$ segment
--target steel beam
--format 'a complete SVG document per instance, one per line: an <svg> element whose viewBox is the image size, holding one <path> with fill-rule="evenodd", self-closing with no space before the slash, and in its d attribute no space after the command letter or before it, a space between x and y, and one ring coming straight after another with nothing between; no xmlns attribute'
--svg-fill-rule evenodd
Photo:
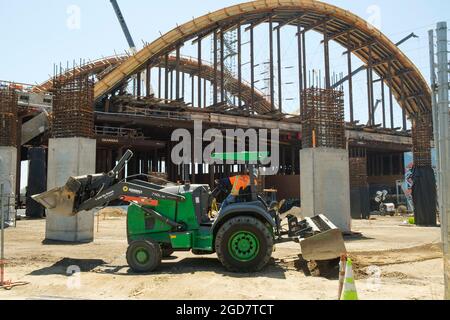
<svg viewBox="0 0 450 320"><path fill-rule="evenodd" d="M445 295L445 299L450 300L450 252L449 248L450 226L449 220L450 220L450 142L449 107L449 82L448 78L449 72L448 47L448 28L446 22L440 22L437 27L437 49L438 71L438 131L438 143L439 147L441 176L442 208L441 216L442 222L442 237L444 250Z"/></svg>
<svg viewBox="0 0 450 320"><path fill-rule="evenodd" d="M275 106L274 87L274 64L273 43L273 20L272 15L269 19L269 75L270 99L272 111L275 111Z"/></svg>
<svg viewBox="0 0 450 320"><path fill-rule="evenodd" d="M202 106L202 79L201 75L202 69L202 39L198 39L197 46L197 50L198 50L197 54L198 66L198 98L198 107L201 108Z"/></svg>
<svg viewBox="0 0 450 320"><path fill-rule="evenodd" d="M299 95L300 113L301 116L304 112L304 109L302 96L303 88L303 72L302 67L303 69L302 62L302 38L300 21L298 21L297 26L297 36L298 56L298 66L299 86Z"/></svg>
<svg viewBox="0 0 450 320"><path fill-rule="evenodd" d="M214 50L213 57L214 61L213 62L214 73L213 90L213 104L217 106L218 100L218 57L217 50L218 52L217 40L218 42L217 36L217 32L214 32L213 39L213 52Z"/></svg>
<svg viewBox="0 0 450 320"><path fill-rule="evenodd" d="M176 91L176 100L178 100L181 98L180 95L180 47L177 47L176 52Z"/></svg>
<svg viewBox="0 0 450 320"><path fill-rule="evenodd" d="M347 56L347 64L348 76L347 76L349 83L348 90L349 88L349 99L350 115L350 119L351 123L354 123L355 119L354 120L354 115L353 86L352 64L352 55L351 51L348 51ZM351 43L351 32L347 30L347 47L350 47Z"/></svg>
<svg viewBox="0 0 450 320"><path fill-rule="evenodd" d="M329 48L328 29L327 22L325 22L324 25L324 34L323 32L324 38L323 42L324 46L324 56L325 76L325 88L330 90L331 86L330 75L330 65L329 52Z"/></svg>
<svg viewBox="0 0 450 320"><path fill-rule="evenodd" d="M283 111L283 105L282 84L282 69L281 48L281 28L277 28L279 29L276 29L277 35L277 54L278 74L278 104L280 113L284 112Z"/></svg>

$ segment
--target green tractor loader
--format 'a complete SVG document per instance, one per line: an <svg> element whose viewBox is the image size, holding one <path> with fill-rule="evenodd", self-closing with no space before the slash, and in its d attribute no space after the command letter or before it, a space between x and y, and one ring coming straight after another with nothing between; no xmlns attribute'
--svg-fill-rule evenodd
<svg viewBox="0 0 450 320"><path fill-rule="evenodd" d="M223 208L213 217L211 213L219 194L228 191L219 186L211 191L209 185L198 185L187 183L180 185L170 184L166 186L156 185L140 179L136 176L121 180L116 179L126 163L133 155L131 151L127 152L114 169L107 173L70 178L65 186L32 197L53 213L68 216L80 214L84 211L106 206L110 202L118 199L130 203L127 216L127 237L129 245L126 255L129 266L135 272L151 272L160 265L162 258L167 257L176 251L190 251L194 254L203 255L216 253L223 266L230 271L243 273L259 271L267 265L277 243L295 241L300 243L303 257L307 260L331 260L346 252L342 234L325 216L320 215L300 221L295 215L284 214L282 219L276 205L267 203L256 191L253 166L250 166L251 185L248 193L238 197L238 201ZM217 159L254 160L263 156L261 153L248 153L220 154L212 155Z"/></svg>

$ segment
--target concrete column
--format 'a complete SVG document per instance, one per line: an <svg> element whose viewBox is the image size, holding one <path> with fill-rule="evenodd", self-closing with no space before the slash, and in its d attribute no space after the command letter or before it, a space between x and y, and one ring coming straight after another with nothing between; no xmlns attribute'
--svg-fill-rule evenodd
<svg viewBox="0 0 450 320"><path fill-rule="evenodd" d="M351 230L349 161L348 151L344 149L320 148L308 148L300 151L301 198L302 208L302 214L306 217L312 217L316 215L322 214L329 218L342 232L350 232Z"/></svg>
<svg viewBox="0 0 450 320"><path fill-rule="evenodd" d="M95 173L96 151L96 140L84 138L58 138L49 140L47 190L65 185L69 177L74 176L80 176ZM88 212L84 211L72 217L61 216L47 212L46 231L46 240L73 242L88 242L93 241L94 229L94 211Z"/></svg>
<svg viewBox="0 0 450 320"><path fill-rule="evenodd" d="M11 205L9 207L9 212L14 212L15 203L14 202L14 195L16 188L16 174L17 152L17 147L12 147L0 146L0 183L4 185L4 194L10 196L9 200ZM7 212L7 207L8 206L4 205L5 211L3 214L5 214L5 220L10 220L8 216L6 216ZM4 196L2 204L8 203L8 197ZM0 215L2 213L0 208Z"/></svg>

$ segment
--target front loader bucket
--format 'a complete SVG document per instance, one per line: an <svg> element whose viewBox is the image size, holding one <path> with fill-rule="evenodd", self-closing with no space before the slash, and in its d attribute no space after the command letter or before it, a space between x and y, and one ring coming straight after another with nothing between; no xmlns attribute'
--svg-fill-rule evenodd
<svg viewBox="0 0 450 320"><path fill-rule="evenodd" d="M331 260L339 257L347 252L342 234L342 232L335 226L323 215L320 215L313 218L307 218L308 225L312 228L314 235L301 240L300 242L303 258L308 261L318 261Z"/></svg>
<svg viewBox="0 0 450 320"><path fill-rule="evenodd" d="M74 178L70 178L68 182L65 186L53 189L44 193L32 196L32 199L44 206L51 214L55 214L65 216L73 216L77 213L74 212L74 206L76 191L78 183Z"/></svg>

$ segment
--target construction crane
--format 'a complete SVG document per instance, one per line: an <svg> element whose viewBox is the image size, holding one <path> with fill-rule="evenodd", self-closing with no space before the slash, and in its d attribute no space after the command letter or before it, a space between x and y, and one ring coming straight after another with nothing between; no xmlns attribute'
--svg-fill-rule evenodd
<svg viewBox="0 0 450 320"><path fill-rule="evenodd" d="M135 44L132 37L125 20L119 6L117 1L115 0L110 0L120 24L125 36L131 51L134 55L137 52Z"/></svg>
<svg viewBox="0 0 450 320"><path fill-rule="evenodd" d="M118 4L117 0L110 0L120 24L123 31L126 39L128 43L130 50L133 55L137 53L136 47L133 39L127 25L124 17L122 13ZM136 76L132 76L133 90L133 94L136 95L137 93L137 85L138 79ZM148 94L153 94L153 90L150 84L150 92L146 93Z"/></svg>

